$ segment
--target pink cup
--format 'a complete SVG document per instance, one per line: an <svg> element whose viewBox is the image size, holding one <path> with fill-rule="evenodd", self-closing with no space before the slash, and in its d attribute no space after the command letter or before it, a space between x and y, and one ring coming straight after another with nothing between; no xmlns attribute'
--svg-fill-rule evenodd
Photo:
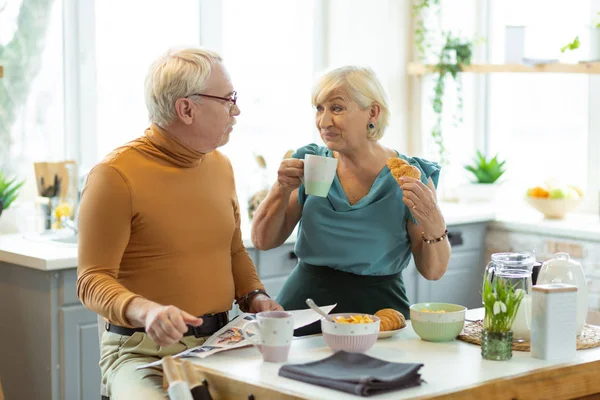
<svg viewBox="0 0 600 400"><path fill-rule="evenodd" d="M264 362L283 362L287 361L293 335L294 327L292 314L284 311L267 311L256 314L256 320L246 323L242 330L243 336L251 342L262 354ZM246 330L252 325L256 325L255 335L252 331L250 333Z"/></svg>

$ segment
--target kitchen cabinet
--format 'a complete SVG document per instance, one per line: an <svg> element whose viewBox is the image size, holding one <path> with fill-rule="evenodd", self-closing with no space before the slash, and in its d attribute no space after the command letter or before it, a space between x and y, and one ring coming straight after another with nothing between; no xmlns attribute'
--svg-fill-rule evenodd
<svg viewBox="0 0 600 400"><path fill-rule="evenodd" d="M92 313L81 305L61 308L60 313L63 346L61 354L61 364L63 371L61 391L66 399L97 399L100 388L100 371L98 366L99 358L98 328L96 314Z"/></svg>
<svg viewBox="0 0 600 400"><path fill-rule="evenodd" d="M0 337L2 359L0 371L7 399L50 399L54 400L87 399L98 400L100 392L99 347L96 315L85 308L76 297L76 268L54 271L43 271L6 263L0 263L0 308L3 322Z"/></svg>

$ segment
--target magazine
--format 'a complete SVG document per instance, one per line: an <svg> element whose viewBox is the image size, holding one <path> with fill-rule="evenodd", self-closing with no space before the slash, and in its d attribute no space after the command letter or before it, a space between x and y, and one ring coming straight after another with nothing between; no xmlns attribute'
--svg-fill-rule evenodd
<svg viewBox="0 0 600 400"><path fill-rule="evenodd" d="M194 357L203 359L211 355L224 351L251 345L249 341L243 337L242 329L245 324L256 319L256 315L249 313L242 313L232 320L225 326L208 338L203 345L190 349L184 351L173 356L174 358L189 357ZM293 315L294 329L297 329L319 320L321 316L311 309L288 311ZM163 360L159 360L155 362L140 366L136 369L152 367L160 365ZM338 304L320 307L324 312L329 313ZM254 336L257 332L250 329L246 331L250 337Z"/></svg>

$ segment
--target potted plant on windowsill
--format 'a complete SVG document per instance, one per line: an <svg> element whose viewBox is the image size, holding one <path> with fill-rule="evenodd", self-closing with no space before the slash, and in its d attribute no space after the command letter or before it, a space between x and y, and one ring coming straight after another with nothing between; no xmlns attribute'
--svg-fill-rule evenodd
<svg viewBox="0 0 600 400"><path fill-rule="evenodd" d="M16 178L9 180L6 179L4 173L0 171L0 216L3 211L9 208L12 203L17 197L19 193L19 190L24 183L24 181L17 182Z"/></svg>
<svg viewBox="0 0 600 400"><path fill-rule="evenodd" d="M460 191L461 199L468 202L491 202L495 200L500 183L498 180L504 174L506 170L504 166L506 161L498 161L498 154L489 160L478 150L477 155L472 164L463 167L474 175L474 181L461 187Z"/></svg>

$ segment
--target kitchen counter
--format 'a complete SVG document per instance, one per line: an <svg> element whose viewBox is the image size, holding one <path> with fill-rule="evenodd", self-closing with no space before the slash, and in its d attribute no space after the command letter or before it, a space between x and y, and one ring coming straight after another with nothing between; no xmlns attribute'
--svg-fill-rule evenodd
<svg viewBox="0 0 600 400"><path fill-rule="evenodd" d="M22 234L10 234L6 235L0 235L0 262L8 263L32 268L44 271L58 270L68 268L73 268L77 266L77 247L64 245L56 243L50 243L46 241L36 241L28 239Z"/></svg>
<svg viewBox="0 0 600 400"><path fill-rule="evenodd" d="M592 241L600 241L600 217L594 214L570 213L563 219L546 219L540 214L529 209L517 209L507 212L502 212L498 213L494 221L490 223L490 228L493 229L522 232L527 233L542 233L546 235L559 237L569 239L578 239Z"/></svg>
<svg viewBox="0 0 600 400"><path fill-rule="evenodd" d="M505 361L492 361L481 359L481 347L457 340L443 343L426 342L419 338L408 321L408 327L391 338L378 341L366 354L386 361L406 363L424 363L420 373L425 382L421 386L377 395L377 399L437 398L460 399L511 399L515 398L546 399L577 398L600 392L600 382L596 377L600 362L600 347L578 351L575 359L567 363L534 359L529 352L514 351L512 359ZM359 397L345 393L285 378L277 374L282 364L263 362L259 352L254 348L244 348L220 353L202 360L192 359L198 371L208 382L208 387L222 398L229 398L241 393L251 393L257 398L303 399L346 399ZM288 363L303 363L320 360L333 354L322 339L322 335L293 340ZM467 311L467 318L473 318L474 313L480 315L483 309Z"/></svg>

